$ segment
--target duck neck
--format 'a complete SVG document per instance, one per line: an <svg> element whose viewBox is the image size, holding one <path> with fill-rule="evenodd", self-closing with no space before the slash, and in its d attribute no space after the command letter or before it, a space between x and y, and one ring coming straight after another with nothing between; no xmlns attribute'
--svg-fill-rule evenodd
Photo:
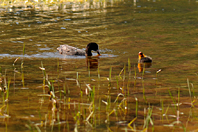
<svg viewBox="0 0 198 132"><path fill-rule="evenodd" d="M143 54L141 55L139 55L139 59L144 58L146 56Z"/></svg>
<svg viewBox="0 0 198 132"><path fill-rule="evenodd" d="M86 50L86 56L92 56L92 54L91 50L87 49Z"/></svg>

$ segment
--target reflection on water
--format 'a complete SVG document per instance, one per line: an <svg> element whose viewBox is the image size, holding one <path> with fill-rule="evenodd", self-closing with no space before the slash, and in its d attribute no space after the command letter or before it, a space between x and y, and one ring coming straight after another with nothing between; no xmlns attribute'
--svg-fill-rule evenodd
<svg viewBox="0 0 198 132"><path fill-rule="evenodd" d="M9 1L5 1L0 3L1 15L0 14L1 22L0 20L1 28L1 38L3 38L1 42L4 46L4 50L0 49L2 55L21 55L21 44L26 44L26 54L30 56L38 56L40 53L41 57L44 53L44 57L47 57L45 51L49 52L53 55L48 57L54 57L53 54L55 52L55 48L62 44L69 44L74 45L75 42L79 48L84 37L89 37L94 35L95 33L89 31L97 29L101 25L102 27L109 23L108 20L97 19L102 16L100 15L106 16L107 7L111 7L116 6L116 3L123 1L100 1L102 2L94 1L77 1L73 2L67 1L50 1L46 2L36 1L15 1L11 2ZM86 43L92 41L90 38ZM112 7L110 11L115 11ZM8 46L8 45L12 45L12 47ZM87 25L89 22L89 26ZM7 47L5 44L7 43Z"/></svg>
<svg viewBox="0 0 198 132"><path fill-rule="evenodd" d="M143 68L150 68L152 65L152 63L148 62L146 63L138 63L138 68L139 72L142 72L143 70Z"/></svg>
<svg viewBox="0 0 198 132"><path fill-rule="evenodd" d="M98 57L91 56L87 56L89 57L86 57L86 63L88 68L98 68L99 59L99 55Z"/></svg>
<svg viewBox="0 0 198 132"><path fill-rule="evenodd" d="M93 9L103 9L109 7L115 6L115 3L122 2L124 2L122 0L118 0L100 1L95 1L89 0L91 1L75 0L77 1L69 0L60 0L62 1L56 0L50 1L46 1L40 2L42 1L33 0L30 2L26 0L27 1L19 0L15 0L11 2L9 0L5 0L3 3L1 0L0 4L0 8L2 12L6 12L11 14L10 15L20 16L37 15L40 11L44 12L55 13L59 12L62 13L66 13L75 15L82 14L82 16L88 16L90 15L88 14L92 12L85 12L88 10ZM91 13L101 13L102 10L93 10L95 11ZM50 14L44 14L41 16L46 17ZM65 20L69 20L71 19L67 19Z"/></svg>
<svg viewBox="0 0 198 132"><path fill-rule="evenodd" d="M94 1L74 0L76 1L70 0L48 0L44 1L38 0L19 0L11 0L13 1L7 0L5 0L0 2L0 6L5 8L7 7L11 7L15 6L16 7L25 8L25 6L29 7L29 8L33 7L37 9L47 10L54 9L74 9L72 10L81 9L99 8L103 7L104 8L108 6L112 6L114 3L115 2L120 1L122 0L117 0L99 1Z"/></svg>
<svg viewBox="0 0 198 132"><path fill-rule="evenodd" d="M37 54L41 54L47 50L47 52L55 53L55 48L62 44L70 44L71 46L84 47L83 44L95 41L101 45L105 45L103 48L106 48L106 45L114 44L116 42L112 41L122 40L122 43L128 36L132 40L142 38L139 36L138 38L136 35L142 32L142 36L145 32L141 29L137 27L142 26L141 21L147 20L147 18L141 17L141 14L146 13L158 13L166 13L178 11L179 13L179 7L176 6L175 9L169 7L170 2L154 1L150 1L146 0L140 1L121 1L117 0L107 1L63 1L55 1L57 0L49 1L38 1L34 0L30 1L15 0L10 2L9 0L5 0L0 2L0 20L1 28L0 26L1 33L0 40L0 44L3 44L4 50L0 49L1 54L21 55L21 49L22 49L20 44L25 43L26 47L26 54L31 55ZM134 30L132 31L126 31L133 34L122 38L117 37L126 30ZM125 53L126 51L117 50L116 54L121 53ZM115 38L109 42L108 38L112 39L115 35ZM120 30L118 27L123 24L123 26ZM189 5L194 2L189 1ZM168 24L170 19L166 19ZM151 25L148 21L146 25ZM129 28L124 27L124 25L129 26ZM139 15L141 19L137 19ZM103 42L101 38L105 38ZM191 9L195 9L192 6ZM107 44L104 44L106 40ZM186 11L190 10L184 9ZM161 4L162 2L164 6ZM180 7L180 3L178 3ZM138 16L134 15L137 14Z"/></svg>

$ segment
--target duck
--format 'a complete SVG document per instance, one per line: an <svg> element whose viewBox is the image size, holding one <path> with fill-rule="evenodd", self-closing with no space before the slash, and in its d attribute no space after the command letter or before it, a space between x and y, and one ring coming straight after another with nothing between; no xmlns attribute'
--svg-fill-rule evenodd
<svg viewBox="0 0 198 132"><path fill-rule="evenodd" d="M143 70L143 68L150 68L152 65L152 58L143 54L142 52L139 52L138 66L139 73L140 72L144 71Z"/></svg>
<svg viewBox="0 0 198 132"><path fill-rule="evenodd" d="M100 56L99 47L97 43L93 42L92 42L88 44L87 43L86 50L79 49L75 47L67 45L59 45L61 46L56 49L58 50L60 54L72 55L85 56L92 56L92 52L91 52L92 50L97 52L98 56Z"/></svg>
<svg viewBox="0 0 198 132"><path fill-rule="evenodd" d="M138 63L151 63L152 62L152 58L148 56L144 55L140 50L139 55Z"/></svg>

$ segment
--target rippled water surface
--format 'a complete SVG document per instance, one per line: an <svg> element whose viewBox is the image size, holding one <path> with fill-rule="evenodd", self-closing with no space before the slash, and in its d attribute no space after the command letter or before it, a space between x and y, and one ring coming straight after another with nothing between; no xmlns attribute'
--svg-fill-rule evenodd
<svg viewBox="0 0 198 132"><path fill-rule="evenodd" d="M0 79L1 89L8 88L10 89L1 92L0 101L0 131L17 131L21 132L30 131L121 131L133 131L137 130L146 131L193 131L197 130L197 103L198 85L197 81L198 47L198 0L129 0L89 1L52 0L54 1L40 0L5 0L0 2L0 58L1 74ZM97 42L102 56L90 59L82 56L68 56L57 53L57 48L64 43L84 50L89 42ZM138 52L140 51L153 58L152 66L143 70L143 72L138 72ZM48 92L50 86L54 90L56 98L50 100ZM54 99L57 103L53 104ZM93 67L87 67L93 64Z"/></svg>

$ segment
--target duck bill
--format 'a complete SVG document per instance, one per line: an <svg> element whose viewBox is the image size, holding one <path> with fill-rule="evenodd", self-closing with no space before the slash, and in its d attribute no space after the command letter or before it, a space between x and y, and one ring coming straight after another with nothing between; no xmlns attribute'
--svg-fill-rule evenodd
<svg viewBox="0 0 198 132"><path fill-rule="evenodd" d="M99 50L95 51L97 52L100 57L100 54Z"/></svg>

